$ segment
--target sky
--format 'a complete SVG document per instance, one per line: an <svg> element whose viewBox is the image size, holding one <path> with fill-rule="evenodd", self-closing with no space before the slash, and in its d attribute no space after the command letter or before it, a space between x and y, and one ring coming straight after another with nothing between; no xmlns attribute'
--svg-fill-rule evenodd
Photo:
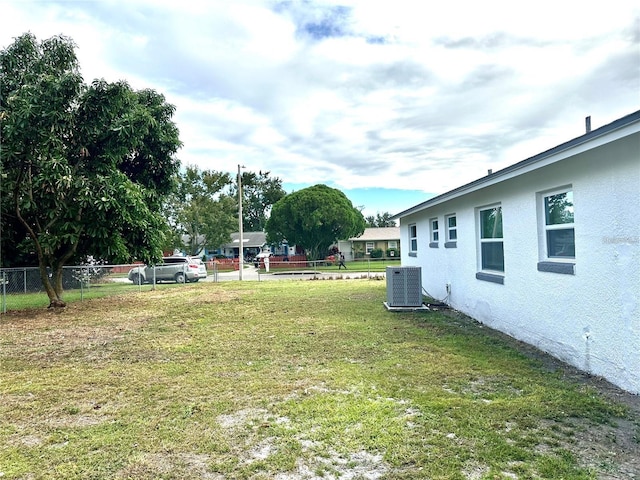
<svg viewBox="0 0 640 480"><path fill-rule="evenodd" d="M397 213L445 192L584 134L586 117L590 115L593 130L640 109L640 3L636 0L611 0L604 2L541 0L535 2L462 0L446 2L415 0L305 0L299 1L231 0L0 0L0 48L6 48L17 36L30 31L40 40L61 34L73 39L85 82L101 77L109 81L126 80L134 89L151 88L163 94L176 108L175 118L183 145L178 155L184 165L236 173L240 164L245 171L266 171L281 179L287 192L322 183L341 190L364 214Z"/></svg>

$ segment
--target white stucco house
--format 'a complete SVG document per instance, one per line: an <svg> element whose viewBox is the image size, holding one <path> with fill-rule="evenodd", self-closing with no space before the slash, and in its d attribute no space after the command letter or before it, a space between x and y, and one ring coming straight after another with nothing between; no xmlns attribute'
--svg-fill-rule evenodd
<svg viewBox="0 0 640 480"><path fill-rule="evenodd" d="M589 373L603 377L629 392L640 394L640 110L549 150L426 201L394 216L400 221L401 259L404 266L421 266L422 286L431 296L446 301L454 308L489 326L535 346Z"/></svg>

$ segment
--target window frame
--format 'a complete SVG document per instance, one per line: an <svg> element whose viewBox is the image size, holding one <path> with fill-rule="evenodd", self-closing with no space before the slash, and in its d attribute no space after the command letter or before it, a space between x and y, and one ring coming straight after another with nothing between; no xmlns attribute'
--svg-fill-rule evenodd
<svg viewBox="0 0 640 480"><path fill-rule="evenodd" d="M499 202L476 208L477 236L477 255L479 276L477 273L476 277L483 280L489 280L488 276L492 277L503 278L505 273L504 243L503 214L502 204ZM496 225L494 225L494 231L499 224L500 236L484 237L483 212L498 210L500 214L499 220L496 220ZM502 269L488 267L489 259L484 256L489 254L487 247L492 245L500 245L501 257L500 261Z"/></svg>
<svg viewBox="0 0 640 480"><path fill-rule="evenodd" d="M409 256L416 256L418 249L418 244L417 223L408 224L408 236Z"/></svg>
<svg viewBox="0 0 640 480"><path fill-rule="evenodd" d="M365 251L366 255L370 255L371 251L373 251L375 248L375 242L371 241L366 241L365 244Z"/></svg>
<svg viewBox="0 0 640 480"><path fill-rule="evenodd" d="M389 240L387 243L387 248L390 250L398 250L398 241L396 240Z"/></svg>
<svg viewBox="0 0 640 480"><path fill-rule="evenodd" d="M576 260L575 249L576 245L575 238L575 202L573 186L571 184L539 192L536 199L538 215L538 232L539 254L538 271L566 274L575 274L575 264ZM547 198L569 193L571 196L571 206L572 222L547 224L548 215ZM550 255L550 249L549 232L556 232L562 230L571 230L573 239L572 244L572 251L573 255Z"/></svg>
<svg viewBox="0 0 640 480"><path fill-rule="evenodd" d="M429 248L438 248L439 244L439 231L440 233L439 225L439 221L438 217L434 217L429 219L429 231L430 239Z"/></svg>
<svg viewBox="0 0 640 480"><path fill-rule="evenodd" d="M449 214L444 217L445 225L444 223L445 233L445 248L457 248L457 216L454 212L453 214ZM454 226L450 226L452 218L454 222Z"/></svg>

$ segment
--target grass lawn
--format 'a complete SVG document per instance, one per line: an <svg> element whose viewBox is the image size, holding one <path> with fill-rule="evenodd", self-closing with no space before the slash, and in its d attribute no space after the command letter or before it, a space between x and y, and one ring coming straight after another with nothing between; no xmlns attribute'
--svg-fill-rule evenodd
<svg viewBox="0 0 640 480"><path fill-rule="evenodd" d="M286 262L271 263L271 272L283 272L304 270L305 271L316 271L325 273L362 272L386 272L386 266L396 267L401 265L400 260L386 259L375 259L370 261L366 260L345 261L345 269L339 269L339 264L328 264L324 262L309 262L302 265L291 268L287 268ZM265 273L264 265L261 265L260 272Z"/></svg>
<svg viewBox="0 0 640 480"><path fill-rule="evenodd" d="M363 260L348 261L344 263L348 270L359 272L385 272L387 266L397 267L401 264L400 260L384 259L376 259L369 261ZM338 264L333 264L335 265L321 266L317 267L319 271L334 271L338 270Z"/></svg>
<svg viewBox="0 0 640 480"><path fill-rule="evenodd" d="M633 478L629 474L640 475L640 423L637 412L559 364L537 357L514 342L455 313L391 313L384 310L385 282L368 280L224 282L134 293L70 304L64 311L28 310L0 315L0 477L4 479L383 479Z"/></svg>
<svg viewBox="0 0 640 480"><path fill-rule="evenodd" d="M108 297L120 294L146 290L152 290L154 286L150 284L135 285L128 281L118 282L109 281L97 284L92 284L82 289L69 289L64 291L64 300L68 303L83 301L96 298ZM46 292L40 290L39 292L21 293L6 295L7 310L11 310L37 308L46 308L50 302ZM177 288L185 287L182 284L170 283L155 284L156 289Z"/></svg>

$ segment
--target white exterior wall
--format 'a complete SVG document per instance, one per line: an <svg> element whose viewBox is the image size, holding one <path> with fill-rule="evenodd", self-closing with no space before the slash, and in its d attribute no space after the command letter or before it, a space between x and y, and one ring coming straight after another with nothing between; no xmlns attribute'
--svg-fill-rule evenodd
<svg viewBox="0 0 640 480"><path fill-rule="evenodd" d="M640 395L640 133L623 138L559 161L400 218L402 265L421 266L423 287L433 298L446 298L446 284L451 284L450 305L481 322L537 347L591 374L602 376L626 390ZM539 236L538 193L569 185L573 189L575 214L575 275L537 271L537 263L542 260ZM505 273L504 285L476 279L475 274L480 271L476 209L499 202L502 206ZM453 213L457 216L457 248L445 248L445 215ZM429 218L438 217L440 239L438 248L429 248ZM408 226L415 222L418 230L418 256L409 256Z"/></svg>
<svg viewBox="0 0 640 480"><path fill-rule="evenodd" d="M349 240L341 240L339 241L338 242L338 249L343 253L345 257L345 261L352 261L354 257L353 254L353 242Z"/></svg>

